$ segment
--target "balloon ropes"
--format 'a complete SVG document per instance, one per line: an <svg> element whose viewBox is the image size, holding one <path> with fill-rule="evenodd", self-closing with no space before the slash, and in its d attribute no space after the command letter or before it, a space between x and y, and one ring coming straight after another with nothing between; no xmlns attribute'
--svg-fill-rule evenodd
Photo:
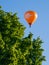
<svg viewBox="0 0 49 65"><path fill-rule="evenodd" d="M27 11L26 13L25 11L24 17L26 21L29 25L31 28L31 26L36 20L38 16L36 12L34 11Z"/></svg>

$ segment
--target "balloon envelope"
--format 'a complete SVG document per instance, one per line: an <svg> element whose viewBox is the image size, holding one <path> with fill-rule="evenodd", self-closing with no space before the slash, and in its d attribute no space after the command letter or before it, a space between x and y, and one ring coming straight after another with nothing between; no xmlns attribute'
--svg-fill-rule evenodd
<svg viewBox="0 0 49 65"><path fill-rule="evenodd" d="M37 13L33 11L27 11L26 13L25 11L24 17L26 21L27 21L30 26L31 26L31 24L35 22L37 18Z"/></svg>

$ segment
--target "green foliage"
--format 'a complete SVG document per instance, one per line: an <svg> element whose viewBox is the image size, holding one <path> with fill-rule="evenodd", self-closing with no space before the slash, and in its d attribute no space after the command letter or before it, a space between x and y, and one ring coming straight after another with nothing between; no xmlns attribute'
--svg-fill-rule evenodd
<svg viewBox="0 0 49 65"><path fill-rule="evenodd" d="M45 56L42 55L42 52L45 51L41 48L41 44L43 43L42 40L39 37L37 39L33 39L33 41L31 39L32 38L32 34L30 33L28 36L29 36L23 39L22 40L21 44L20 44L19 48L20 48L21 54L23 56L22 58L24 63L22 65L42 65L42 61L45 61ZM24 58L23 58L24 57Z"/></svg>
<svg viewBox="0 0 49 65"><path fill-rule="evenodd" d="M37 39L33 39L32 41L32 38L33 34L31 32L28 36L28 37L23 38L24 34L25 27L20 23L19 18L18 18L16 13L14 14L13 14L10 12L6 12L1 9L1 5L0 8L0 65L42 65L42 61L45 61L45 56L42 55L42 52L45 51L41 48L42 40L40 40L39 36Z"/></svg>

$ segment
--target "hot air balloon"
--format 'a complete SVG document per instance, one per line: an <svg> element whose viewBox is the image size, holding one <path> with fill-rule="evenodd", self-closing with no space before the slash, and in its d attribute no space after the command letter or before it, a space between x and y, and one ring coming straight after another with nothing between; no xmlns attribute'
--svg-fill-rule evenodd
<svg viewBox="0 0 49 65"><path fill-rule="evenodd" d="M34 11L27 11L26 13L25 11L24 17L27 22L28 22L29 26L30 26L36 21L37 17L37 13Z"/></svg>

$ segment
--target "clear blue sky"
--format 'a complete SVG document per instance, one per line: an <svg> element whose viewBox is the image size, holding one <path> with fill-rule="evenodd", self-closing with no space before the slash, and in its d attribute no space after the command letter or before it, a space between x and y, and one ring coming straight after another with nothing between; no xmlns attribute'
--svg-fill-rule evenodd
<svg viewBox="0 0 49 65"><path fill-rule="evenodd" d="M19 17L21 22L25 27L26 25L25 36L27 36L28 35L30 31L34 34L34 38L37 38L39 35L44 42L42 46L44 49L45 50L43 54L44 55L46 56L46 60L48 61L44 62L43 61L43 65L48 65L49 63L49 0L0 0L0 4L2 7L4 11L16 13L15 12L19 13L18 14L18 18ZM38 14L38 18L34 24L33 24L31 28L29 28L29 26L26 22L24 18L24 13L29 10L33 10L37 12Z"/></svg>

